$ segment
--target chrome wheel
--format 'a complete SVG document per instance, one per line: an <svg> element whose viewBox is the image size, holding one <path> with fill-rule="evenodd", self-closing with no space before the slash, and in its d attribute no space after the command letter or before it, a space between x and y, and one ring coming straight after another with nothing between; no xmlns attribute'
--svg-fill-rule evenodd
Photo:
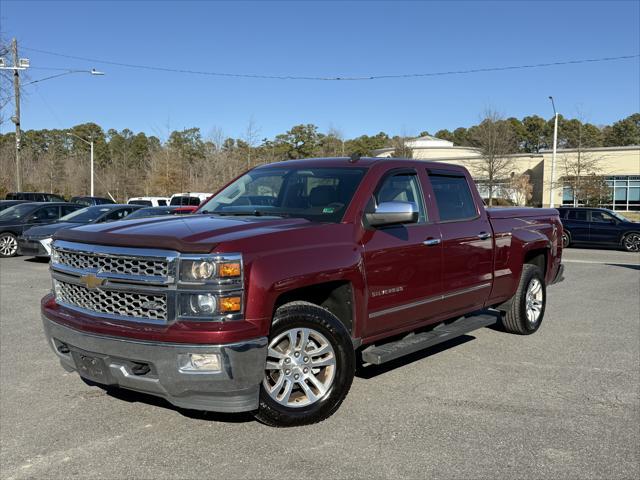
<svg viewBox="0 0 640 480"><path fill-rule="evenodd" d="M331 344L324 335L310 328L293 328L278 335L269 343L263 386L268 395L279 404L288 407L303 407L315 403L324 397L329 390L335 377L336 369L336 358L334 350Z"/></svg>
<svg viewBox="0 0 640 480"><path fill-rule="evenodd" d="M635 252L640 251L640 233L632 233L625 236L623 242L624 249L628 251Z"/></svg>
<svg viewBox="0 0 640 480"><path fill-rule="evenodd" d="M0 256L5 257L9 257L14 256L17 252L18 246L17 239L12 235L5 235L0 238Z"/></svg>
<svg viewBox="0 0 640 480"><path fill-rule="evenodd" d="M543 292L542 283L537 278L533 278L528 285L526 296L526 314L528 322L532 325L536 324L542 312L543 300Z"/></svg>
<svg viewBox="0 0 640 480"><path fill-rule="evenodd" d="M563 248L567 248L569 245L570 241L569 236L567 233L563 232L562 237L562 244Z"/></svg>

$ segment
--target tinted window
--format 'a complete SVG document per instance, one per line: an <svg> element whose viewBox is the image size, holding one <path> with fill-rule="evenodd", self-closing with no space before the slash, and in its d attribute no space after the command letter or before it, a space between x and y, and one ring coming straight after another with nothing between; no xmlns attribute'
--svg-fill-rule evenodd
<svg viewBox="0 0 640 480"><path fill-rule="evenodd" d="M419 222L426 222L426 215L421 191L417 174L413 173L403 173L390 176L383 180L383 182L375 195L377 205L384 202L406 202L415 204L419 212Z"/></svg>
<svg viewBox="0 0 640 480"><path fill-rule="evenodd" d="M171 199L170 205L174 206L187 205L193 206L197 206L201 203L199 197L183 196L178 196Z"/></svg>
<svg viewBox="0 0 640 480"><path fill-rule="evenodd" d="M148 206L152 206L152 202L149 200L131 200L127 203L129 204L136 205Z"/></svg>
<svg viewBox="0 0 640 480"><path fill-rule="evenodd" d="M167 205L167 201L163 199L159 199L161 200L158 200L158 205L161 206L165 206Z"/></svg>
<svg viewBox="0 0 640 480"><path fill-rule="evenodd" d="M599 211L592 211L591 214L591 221L597 223L609 223L607 224L615 223L613 216L605 212Z"/></svg>
<svg viewBox="0 0 640 480"><path fill-rule="evenodd" d="M55 220L59 218L60 214L60 207L56 206L51 206L49 207L41 208L36 211L34 215L34 221L44 221Z"/></svg>
<svg viewBox="0 0 640 480"><path fill-rule="evenodd" d="M119 209L112 212L107 215L106 216L103 220L104 221L112 221L124 219L130 212L131 214L132 209L124 208L126 209Z"/></svg>
<svg viewBox="0 0 640 480"><path fill-rule="evenodd" d="M569 210L567 215L567 219L574 220L583 221L587 221L587 211L585 210Z"/></svg>
<svg viewBox="0 0 640 480"><path fill-rule="evenodd" d="M68 214L61 218L61 221L67 221L77 223L90 223L94 221L103 215L111 209L105 207L93 206L78 209Z"/></svg>
<svg viewBox="0 0 640 480"><path fill-rule="evenodd" d="M441 221L447 221L467 219L476 217L478 215L475 203L469 186L465 177L461 176L434 174L429 174L430 181L435 195Z"/></svg>
<svg viewBox="0 0 640 480"><path fill-rule="evenodd" d="M0 221L14 220L18 220L26 216L31 214L37 206L33 204L18 204L3 210L0 214Z"/></svg>

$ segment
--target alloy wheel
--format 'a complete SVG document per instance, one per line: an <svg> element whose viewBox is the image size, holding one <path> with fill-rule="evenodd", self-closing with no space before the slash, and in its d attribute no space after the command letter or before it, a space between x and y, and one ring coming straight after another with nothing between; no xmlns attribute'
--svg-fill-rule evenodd
<svg viewBox="0 0 640 480"><path fill-rule="evenodd" d="M271 340L268 349L263 386L268 395L277 403L286 407L294 408L303 407L316 403L326 396L330 389L336 374L336 357L333 347L324 335L313 329L307 328L294 328L281 333Z"/></svg>
<svg viewBox="0 0 640 480"><path fill-rule="evenodd" d="M6 235L1 237L0 238L0 255L6 257L10 257L16 254L18 246L16 238L11 235Z"/></svg>
<svg viewBox="0 0 640 480"><path fill-rule="evenodd" d="M526 294L526 314L528 322L532 325L535 325L540 317L542 310L544 295L542 284L539 279L533 278L529 284Z"/></svg>
<svg viewBox="0 0 640 480"><path fill-rule="evenodd" d="M640 251L640 233L631 233L624 237L623 246L627 251L636 252Z"/></svg>

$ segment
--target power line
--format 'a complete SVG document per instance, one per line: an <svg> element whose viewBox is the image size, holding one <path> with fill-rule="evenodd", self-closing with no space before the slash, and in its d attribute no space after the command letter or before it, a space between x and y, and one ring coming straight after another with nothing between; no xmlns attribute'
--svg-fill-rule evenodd
<svg viewBox="0 0 640 480"><path fill-rule="evenodd" d="M559 66L613 61L634 59L640 57L640 54L593 58L532 64L491 67L421 73L389 74L358 76L309 76L287 75L276 75L245 73L238 73L207 71L196 70L118 62L65 54L32 48L21 47L25 50L65 58L130 68L157 71L222 77L260 79L283 80L330 81L359 81L389 79L397 79L430 77L500 71L517 70Z"/></svg>

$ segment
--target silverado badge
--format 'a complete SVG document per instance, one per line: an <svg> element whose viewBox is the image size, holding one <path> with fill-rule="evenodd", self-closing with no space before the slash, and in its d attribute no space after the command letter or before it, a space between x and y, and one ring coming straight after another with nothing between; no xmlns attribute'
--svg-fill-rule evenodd
<svg viewBox="0 0 640 480"><path fill-rule="evenodd" d="M104 284L105 280L101 278L98 278L95 274L89 273L91 274L82 275L79 280L83 283L86 288L90 289L94 289Z"/></svg>

